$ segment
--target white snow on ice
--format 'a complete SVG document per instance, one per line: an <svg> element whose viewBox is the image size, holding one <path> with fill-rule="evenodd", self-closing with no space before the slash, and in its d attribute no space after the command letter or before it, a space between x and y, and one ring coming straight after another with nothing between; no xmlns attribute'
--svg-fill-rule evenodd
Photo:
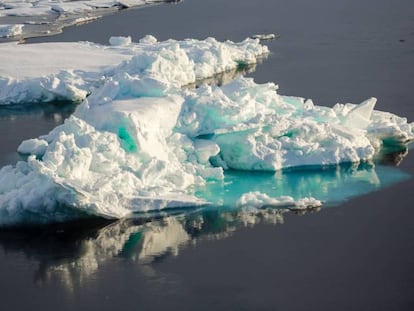
<svg viewBox="0 0 414 311"><path fill-rule="evenodd" d="M413 124L393 114L374 110L376 99L371 98L358 105L338 104L332 108L317 106L310 100L279 95L275 83L257 84L250 78L238 78L223 87L204 85L195 89L182 87L204 78L254 62L269 51L258 40L248 39L239 43L219 42L214 39L157 42L153 36L147 36L135 44L128 38L110 38L111 46L103 46L89 43L49 43L26 46L11 44L0 46L0 62L13 50L13 56L0 71L1 104L48 100L62 98L83 101L72 116L48 134L22 143L19 147L19 151L30 155L27 161L0 169L0 223L4 225L35 221L47 222L73 218L76 211L111 218L123 217L132 212L183 206L208 204L194 195L194 187L223 179L225 169L276 171L284 168L311 165L327 165L345 162L369 161L381 149L383 142L402 144L414 138ZM298 208L321 203L313 198L305 198L296 202L291 198L270 198L260 193L250 193L240 198L238 204L276 205L290 203ZM59 58L41 56L49 50ZM12 67L19 64L25 64L17 74ZM31 53L36 53L40 57L34 61Z"/></svg>

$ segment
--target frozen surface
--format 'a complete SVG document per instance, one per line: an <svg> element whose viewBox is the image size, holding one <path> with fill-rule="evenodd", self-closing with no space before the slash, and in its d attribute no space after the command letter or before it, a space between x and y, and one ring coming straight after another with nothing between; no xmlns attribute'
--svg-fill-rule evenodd
<svg viewBox="0 0 414 311"><path fill-rule="evenodd" d="M284 193L274 194L263 192L243 191L231 202L208 196L209 189L225 181L225 170L264 171L273 172L292 167L336 165L345 162L370 162L384 145L402 146L414 137L413 124L393 114L374 110L376 99L372 97L358 105L338 104L332 108L317 106L310 100L279 95L275 83L257 84L251 79L240 77L224 86L204 85L198 88L183 87L202 79L255 62L269 51L258 40L248 39L240 43L218 42L214 39L158 42L153 36L147 36L138 43L131 42L129 38L110 38L110 47L85 43L20 45L8 44L0 47L0 61L12 52L13 56L0 71L1 101L5 104L56 99L83 100L73 115L47 135L23 142L18 151L29 155L27 161L0 169L0 224L7 225L28 222L48 222L65 220L88 215L116 218L124 217L131 213L177 207L206 205L273 206L292 206L296 209L319 206L321 198L308 193L286 197ZM60 57L41 57L48 49ZM38 53L40 58L33 61L33 53ZM22 70L14 74L13 65Z"/></svg>

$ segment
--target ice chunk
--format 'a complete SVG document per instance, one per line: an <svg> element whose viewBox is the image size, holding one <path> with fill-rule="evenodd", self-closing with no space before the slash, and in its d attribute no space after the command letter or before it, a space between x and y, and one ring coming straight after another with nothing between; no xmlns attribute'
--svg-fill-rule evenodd
<svg viewBox="0 0 414 311"><path fill-rule="evenodd" d="M24 141L19 145L19 146L17 150L19 153L26 154L34 155L38 156L42 156L46 150L48 144L45 140L39 139L29 139Z"/></svg>
<svg viewBox="0 0 414 311"><path fill-rule="evenodd" d="M272 198L265 194L260 192L250 192L242 195L238 201L237 201L236 205L240 207L254 207L258 208L263 207L284 207L292 209L302 209L318 207L322 205L322 202L313 198L304 198L296 200L289 196L284 196L276 198Z"/></svg>
<svg viewBox="0 0 414 311"><path fill-rule="evenodd" d="M272 33L268 34L260 34L252 35L251 38L256 39L258 39L262 41L267 40L273 40L277 38L278 36L275 34Z"/></svg>
<svg viewBox="0 0 414 311"><path fill-rule="evenodd" d="M370 98L355 107L345 116L344 125L351 127L364 129L368 127L371 122L371 116L374 110L375 105L377 100L376 98Z"/></svg>
<svg viewBox="0 0 414 311"><path fill-rule="evenodd" d="M109 41L110 45L115 46L125 46L130 45L132 41L130 36L126 36L128 37L110 37Z"/></svg>
<svg viewBox="0 0 414 311"><path fill-rule="evenodd" d="M195 151L197 155L197 158L198 162L203 163L208 163L211 157L215 156L219 153L220 149L218 145L212 141L211 140L201 139L196 139L194 142Z"/></svg>
<svg viewBox="0 0 414 311"><path fill-rule="evenodd" d="M157 39L154 36L150 35L146 35L146 36L140 39L139 42L139 43L144 44L148 44L152 45L156 43L157 43Z"/></svg>
<svg viewBox="0 0 414 311"><path fill-rule="evenodd" d="M23 29L24 25L22 24L2 24L4 25L0 25L0 38L5 37L5 38L17 36L21 35L23 33Z"/></svg>

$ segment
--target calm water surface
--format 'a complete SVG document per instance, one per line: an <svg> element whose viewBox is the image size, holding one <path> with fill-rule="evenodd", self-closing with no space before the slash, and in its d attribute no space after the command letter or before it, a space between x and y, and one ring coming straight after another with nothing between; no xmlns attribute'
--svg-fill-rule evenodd
<svg viewBox="0 0 414 311"><path fill-rule="evenodd" d="M315 193L336 199L340 204L304 214L280 210L191 210L162 215L141 215L133 219L115 222L92 221L31 229L0 232L0 299L7 310L298 310L414 310L414 200L412 196L414 167L413 156L409 153L400 163L401 153L390 157L375 167L341 167L322 172L295 172L285 176L275 175L255 176L258 188L295 193ZM412 88L414 73L414 2L401 0L356 1L300 0L287 1L275 0L187 0L177 5L164 5L135 10L127 10L86 25L69 28L62 34L54 37L31 39L29 42L89 40L106 44L110 35L130 35L136 40L147 34L153 34L159 39L195 37L201 39L209 36L236 41L257 33L279 33L281 38L267 43L273 54L251 74L258 82L272 81L279 84L281 94L312 98L316 104L331 106L337 102L359 102L371 96L378 97L378 109L400 114L414 122L414 107L412 101ZM22 139L43 135L71 113L71 106L55 104L25 112L17 108L0 108L1 165L17 160L15 150ZM251 185L242 183L229 191L239 191Z"/></svg>

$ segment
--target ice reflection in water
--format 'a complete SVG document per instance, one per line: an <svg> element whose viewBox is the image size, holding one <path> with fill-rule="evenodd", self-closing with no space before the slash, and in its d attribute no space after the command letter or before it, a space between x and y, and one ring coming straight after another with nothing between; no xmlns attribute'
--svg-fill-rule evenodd
<svg viewBox="0 0 414 311"><path fill-rule="evenodd" d="M293 212L287 209L245 207L237 209L229 203L242 192L258 190L274 196L280 194L298 197L309 195L325 200L328 205L376 190L404 180L410 176L393 167L365 165L356 166L349 165L316 170L284 172L275 175L269 174L249 174L249 178L243 178L243 173L237 172L229 173L223 184L212 184L205 196L211 198L217 197L221 206L210 206L206 208L164 211L156 213L136 214L129 218L112 223L90 220L82 223L78 223L20 230L7 230L0 233L0 243L7 252L23 252L39 264L36 279L40 285L57 279L70 290L82 287L89 278L113 259L123 260L139 264L145 275L157 273L152 263L173 256L177 256L181 249L191 246L195 248L200 240L224 239L244 227L252 227L260 223L283 224L285 213Z"/></svg>
<svg viewBox="0 0 414 311"><path fill-rule="evenodd" d="M49 227L45 234L45 228L33 229L15 232L9 231L0 233L0 243L7 252L14 251L22 251L40 263L35 278L39 285L57 279L70 290L80 287L101 268L112 259L117 258L148 266L146 270L152 272L151 263L169 256L177 256L182 248L196 245L198 241L206 239L223 239L234 233L238 228L255 225L261 222L276 224L283 223L283 214L289 210L283 209L245 209L222 211L218 210L194 211L157 218L147 218L143 214L136 217L93 228L84 227L81 230L78 224L74 224L57 227Z"/></svg>

